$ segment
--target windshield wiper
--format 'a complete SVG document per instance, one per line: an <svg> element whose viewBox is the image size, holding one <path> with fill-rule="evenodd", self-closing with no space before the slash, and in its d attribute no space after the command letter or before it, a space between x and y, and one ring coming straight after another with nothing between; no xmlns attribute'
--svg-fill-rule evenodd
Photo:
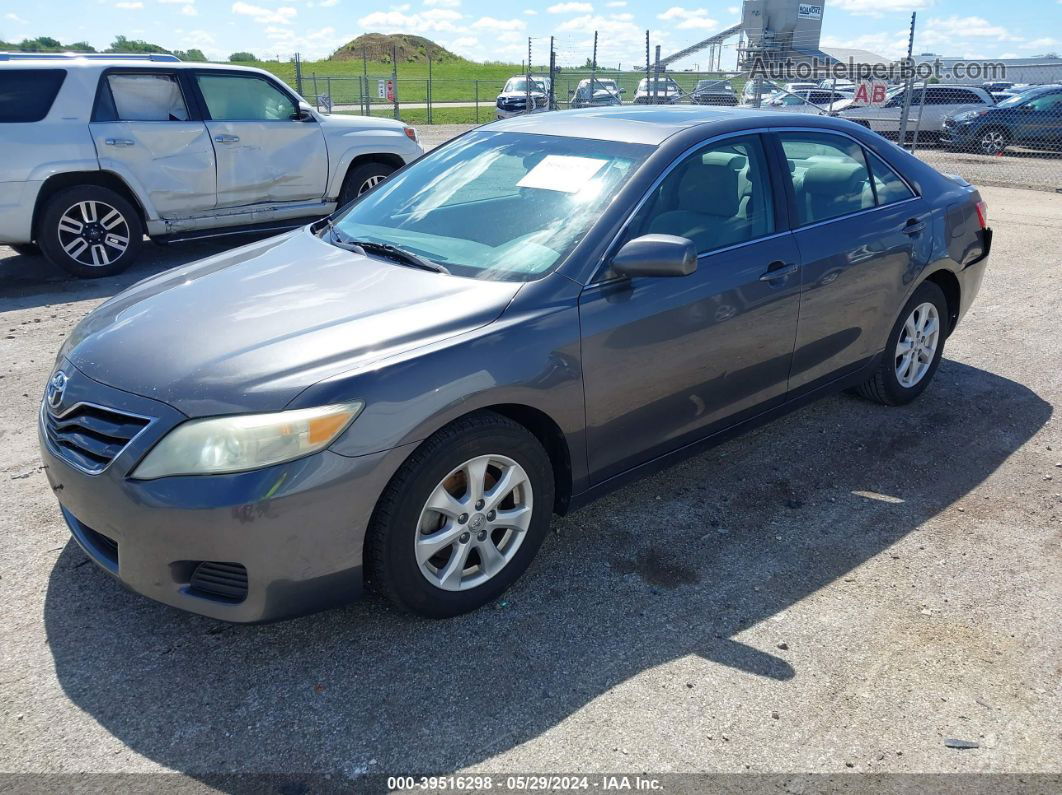
<svg viewBox="0 0 1062 795"><path fill-rule="evenodd" d="M390 244L346 238L330 220L326 223L332 237L332 243L338 247L351 252L362 254L374 254L392 259L413 267L428 271L450 275L450 271L444 265L405 249Z"/></svg>

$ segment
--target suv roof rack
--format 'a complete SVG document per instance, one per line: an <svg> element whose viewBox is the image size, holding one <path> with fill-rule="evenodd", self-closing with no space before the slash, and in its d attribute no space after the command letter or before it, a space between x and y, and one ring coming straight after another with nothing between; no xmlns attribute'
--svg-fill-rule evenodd
<svg viewBox="0 0 1062 795"><path fill-rule="evenodd" d="M0 52L0 61L21 60L38 60L42 59L55 60L64 60L82 58L96 60L110 60L114 59L171 62L177 62L181 60L176 56L171 54L155 53L91 53L69 52L39 53L29 52Z"/></svg>

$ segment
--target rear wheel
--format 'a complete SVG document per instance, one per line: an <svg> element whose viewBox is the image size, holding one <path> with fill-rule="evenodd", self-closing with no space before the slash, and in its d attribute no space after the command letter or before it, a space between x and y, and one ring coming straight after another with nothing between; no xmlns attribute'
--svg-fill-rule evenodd
<svg viewBox="0 0 1062 795"><path fill-rule="evenodd" d="M449 617L475 609L499 597L528 567L547 533L553 507L554 483L550 459L537 439L524 427L494 412L482 412L456 421L424 441L394 477L378 502L366 540L366 559L371 584L401 609L435 618Z"/></svg>
<svg viewBox="0 0 1062 795"><path fill-rule="evenodd" d="M397 169L392 166L377 162L371 162L357 166L349 171L344 181L339 198L339 205L343 206L375 187Z"/></svg>
<svg viewBox="0 0 1062 795"><path fill-rule="evenodd" d="M947 301L941 288L933 282L923 282L902 310L889 337L883 358L872 377L857 388L858 393L868 399L887 405L901 405L911 402L926 389L938 368L947 334L948 312Z"/></svg>
<svg viewBox="0 0 1062 795"><path fill-rule="evenodd" d="M73 275L83 278L94 278L114 275L123 271L136 259L143 242L143 227L135 208L122 196L109 188L93 185L82 185L61 190L49 199L41 216L36 238L43 253L50 261Z"/></svg>

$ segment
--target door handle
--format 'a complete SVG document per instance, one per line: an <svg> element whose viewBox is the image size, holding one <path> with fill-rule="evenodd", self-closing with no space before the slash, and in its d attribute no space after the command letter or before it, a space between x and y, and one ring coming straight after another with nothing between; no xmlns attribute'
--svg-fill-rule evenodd
<svg viewBox="0 0 1062 795"><path fill-rule="evenodd" d="M134 145L134 141L129 139L115 138L105 138L105 144L111 146L126 147Z"/></svg>
<svg viewBox="0 0 1062 795"><path fill-rule="evenodd" d="M770 264L767 270L759 277L760 281L770 282L782 279L797 272L800 266L796 263L791 263L787 264L781 261L775 261Z"/></svg>
<svg viewBox="0 0 1062 795"><path fill-rule="evenodd" d="M218 143L232 143L239 142L240 138L235 135L230 135L224 134L215 136L214 140Z"/></svg>
<svg viewBox="0 0 1062 795"><path fill-rule="evenodd" d="M926 226L925 222L915 219L909 219L902 231L906 234L911 235L915 235L925 230Z"/></svg>

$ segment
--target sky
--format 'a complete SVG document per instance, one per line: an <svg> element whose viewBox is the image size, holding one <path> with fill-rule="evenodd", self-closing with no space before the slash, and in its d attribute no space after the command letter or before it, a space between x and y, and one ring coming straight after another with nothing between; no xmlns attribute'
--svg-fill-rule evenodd
<svg viewBox="0 0 1062 795"><path fill-rule="evenodd" d="M412 0L389 3L374 0L15 0L0 0L0 40L14 41L44 35L66 42L85 40L102 50L119 34L176 49L199 48L212 60L222 60L235 51L249 51L261 57L288 59L296 51L309 60L321 58L362 32L421 34L471 60L523 61L531 38L534 63L546 63L549 35L555 35L559 65L581 65L592 52L593 30L599 31L599 63L611 66L644 63L645 30L651 30L652 45L660 44L664 57L739 21L739 1L674 3L670 0L519 0ZM1062 54L1062 0L1013 0L1003 5L994 0L824 0L822 46L863 48L894 59L905 53L910 12L919 12L914 51L975 59L1036 56L1051 52ZM679 68L699 66L708 57L703 53L676 64ZM734 48L724 52L723 66L734 66Z"/></svg>

